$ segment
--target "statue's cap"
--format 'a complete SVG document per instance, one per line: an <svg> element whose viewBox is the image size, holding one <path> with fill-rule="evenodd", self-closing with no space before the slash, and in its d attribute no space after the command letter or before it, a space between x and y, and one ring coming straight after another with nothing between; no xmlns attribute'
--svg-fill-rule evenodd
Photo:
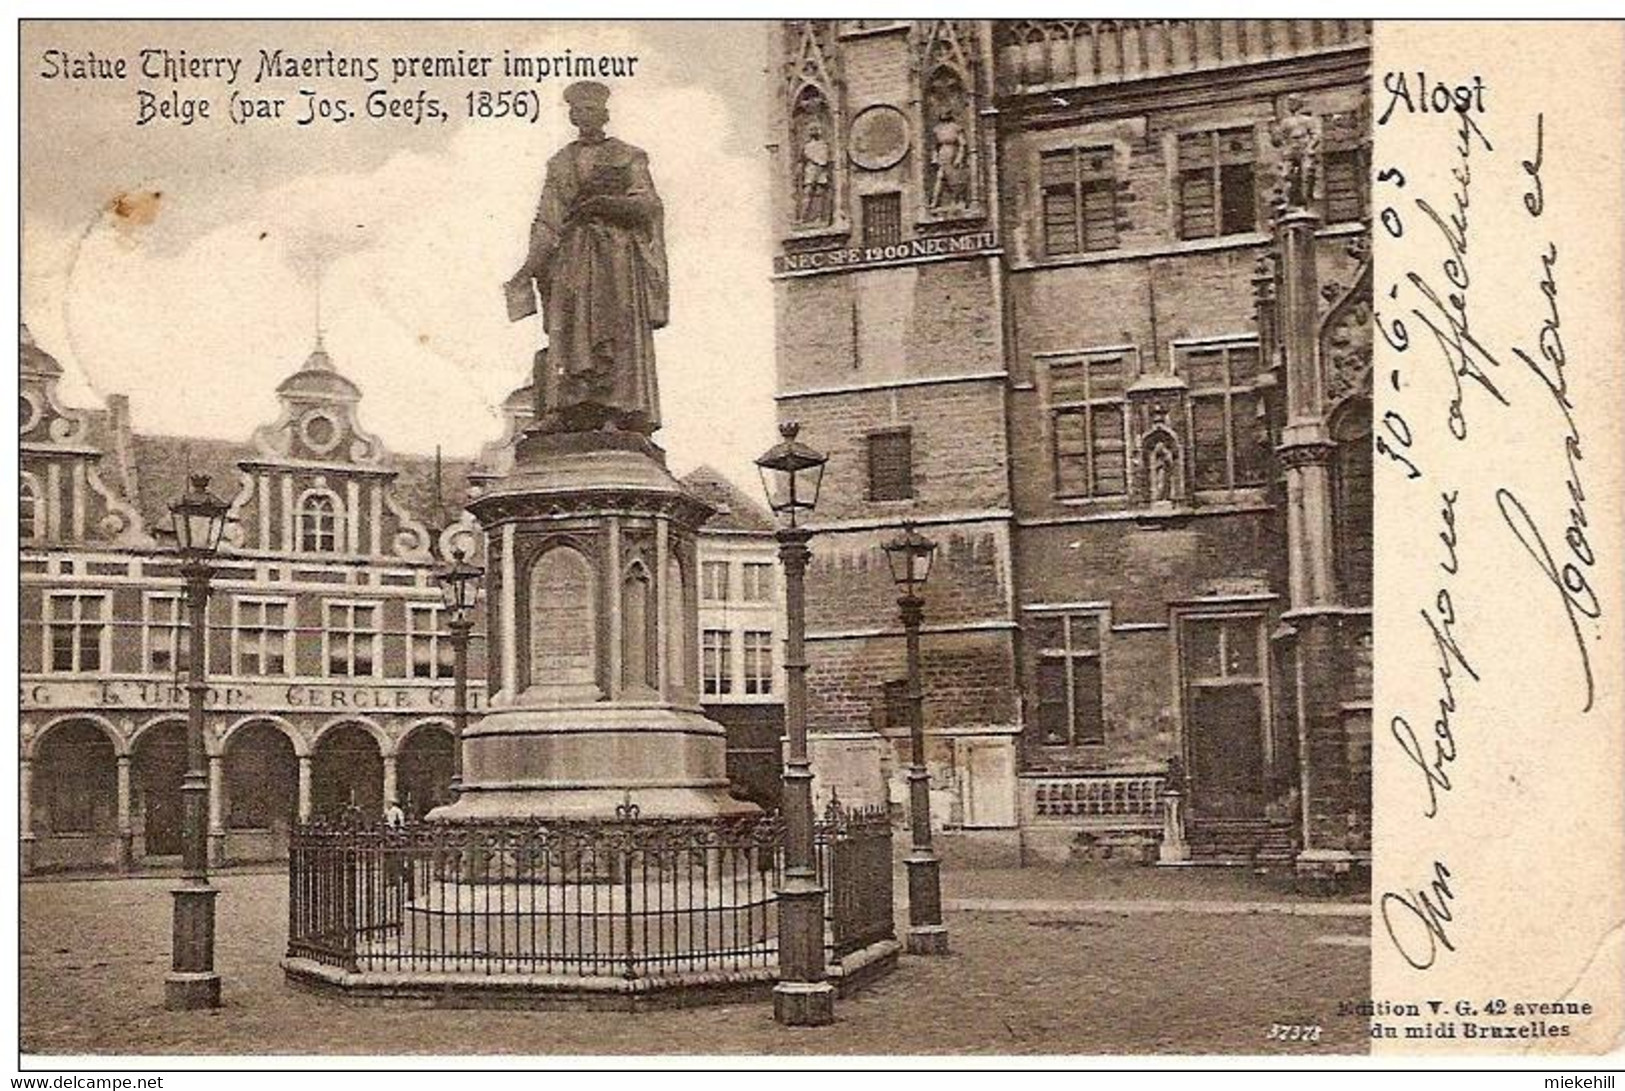
<svg viewBox="0 0 1625 1091"><path fill-rule="evenodd" d="M588 106L601 107L605 106L610 95L610 90L605 84L595 81L579 81L568 86L563 94L566 103L572 106Z"/></svg>

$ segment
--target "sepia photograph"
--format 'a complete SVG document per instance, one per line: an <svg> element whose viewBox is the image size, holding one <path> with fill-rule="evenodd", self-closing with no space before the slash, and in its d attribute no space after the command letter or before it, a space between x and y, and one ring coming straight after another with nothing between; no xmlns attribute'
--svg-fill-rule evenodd
<svg viewBox="0 0 1625 1091"><path fill-rule="evenodd" d="M1557 241L1575 189L1619 202L1620 101L1593 117L1614 143L1584 141L1532 78L1497 76L1498 38L1447 72L1447 25L1430 24L1431 70L1399 57L1405 27L1349 18L803 18L768 21L26 20L19 21L18 1065L60 1058L281 1059L547 1057L1235 1056L1287 1064L1397 1050L1607 1052L1621 1035L1621 714L1618 357L1562 347L1619 345L1619 239L1578 264L1513 222L1539 216ZM1551 951L1513 939L1515 922L1568 857L1502 810L1579 817L1592 848ZM1590 756L1489 757L1492 727L1546 721ZM1618 88L1625 33L1600 23L1590 49ZM1582 24L1538 24L1529 57L1588 32Z"/></svg>

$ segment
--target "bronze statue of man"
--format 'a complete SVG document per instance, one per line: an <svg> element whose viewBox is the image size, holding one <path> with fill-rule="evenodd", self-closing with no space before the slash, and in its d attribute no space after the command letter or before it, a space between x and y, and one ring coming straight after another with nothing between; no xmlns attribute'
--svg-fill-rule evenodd
<svg viewBox="0 0 1625 1091"><path fill-rule="evenodd" d="M606 134L608 87L592 81L574 83L563 92L578 137L550 158L525 262L506 286L510 321L536 314L538 295L549 345L536 359L537 425L543 432L624 431L649 436L661 426L652 331L667 325L669 286L663 231L663 208L651 177L646 152Z"/></svg>

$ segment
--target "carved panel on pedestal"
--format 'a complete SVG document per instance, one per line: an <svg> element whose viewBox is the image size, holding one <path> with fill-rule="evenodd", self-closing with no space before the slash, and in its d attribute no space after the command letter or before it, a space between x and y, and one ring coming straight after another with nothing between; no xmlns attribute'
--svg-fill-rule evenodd
<svg viewBox="0 0 1625 1091"><path fill-rule="evenodd" d="M591 561L573 546L560 544L546 550L532 563L528 584L528 690L562 700L601 696L598 684L598 639L596 575Z"/></svg>
<svg viewBox="0 0 1625 1091"><path fill-rule="evenodd" d="M647 567L640 558L627 566L621 588L621 684L624 696L652 695L658 684L658 645L653 582Z"/></svg>
<svg viewBox="0 0 1625 1091"><path fill-rule="evenodd" d="M667 563L665 594L667 603L666 666L669 693L676 696L686 695L690 688L686 666L686 659L688 642L685 638L691 624L685 609L685 584L682 565L677 557L671 557Z"/></svg>

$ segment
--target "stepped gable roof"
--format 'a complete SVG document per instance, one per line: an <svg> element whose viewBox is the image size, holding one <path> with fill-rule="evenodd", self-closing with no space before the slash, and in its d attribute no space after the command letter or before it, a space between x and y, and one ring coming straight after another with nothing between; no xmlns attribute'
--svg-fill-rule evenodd
<svg viewBox="0 0 1625 1091"><path fill-rule="evenodd" d="M350 380L338 372L325 348L322 337L318 334L315 346L300 369L281 382L277 388L278 395L337 401L359 401L361 394L359 388Z"/></svg>
<svg viewBox="0 0 1625 1091"><path fill-rule="evenodd" d="M687 490L716 509L716 514L704 524L703 530L771 534L775 528L774 521L761 505L712 467L702 464L679 480Z"/></svg>

